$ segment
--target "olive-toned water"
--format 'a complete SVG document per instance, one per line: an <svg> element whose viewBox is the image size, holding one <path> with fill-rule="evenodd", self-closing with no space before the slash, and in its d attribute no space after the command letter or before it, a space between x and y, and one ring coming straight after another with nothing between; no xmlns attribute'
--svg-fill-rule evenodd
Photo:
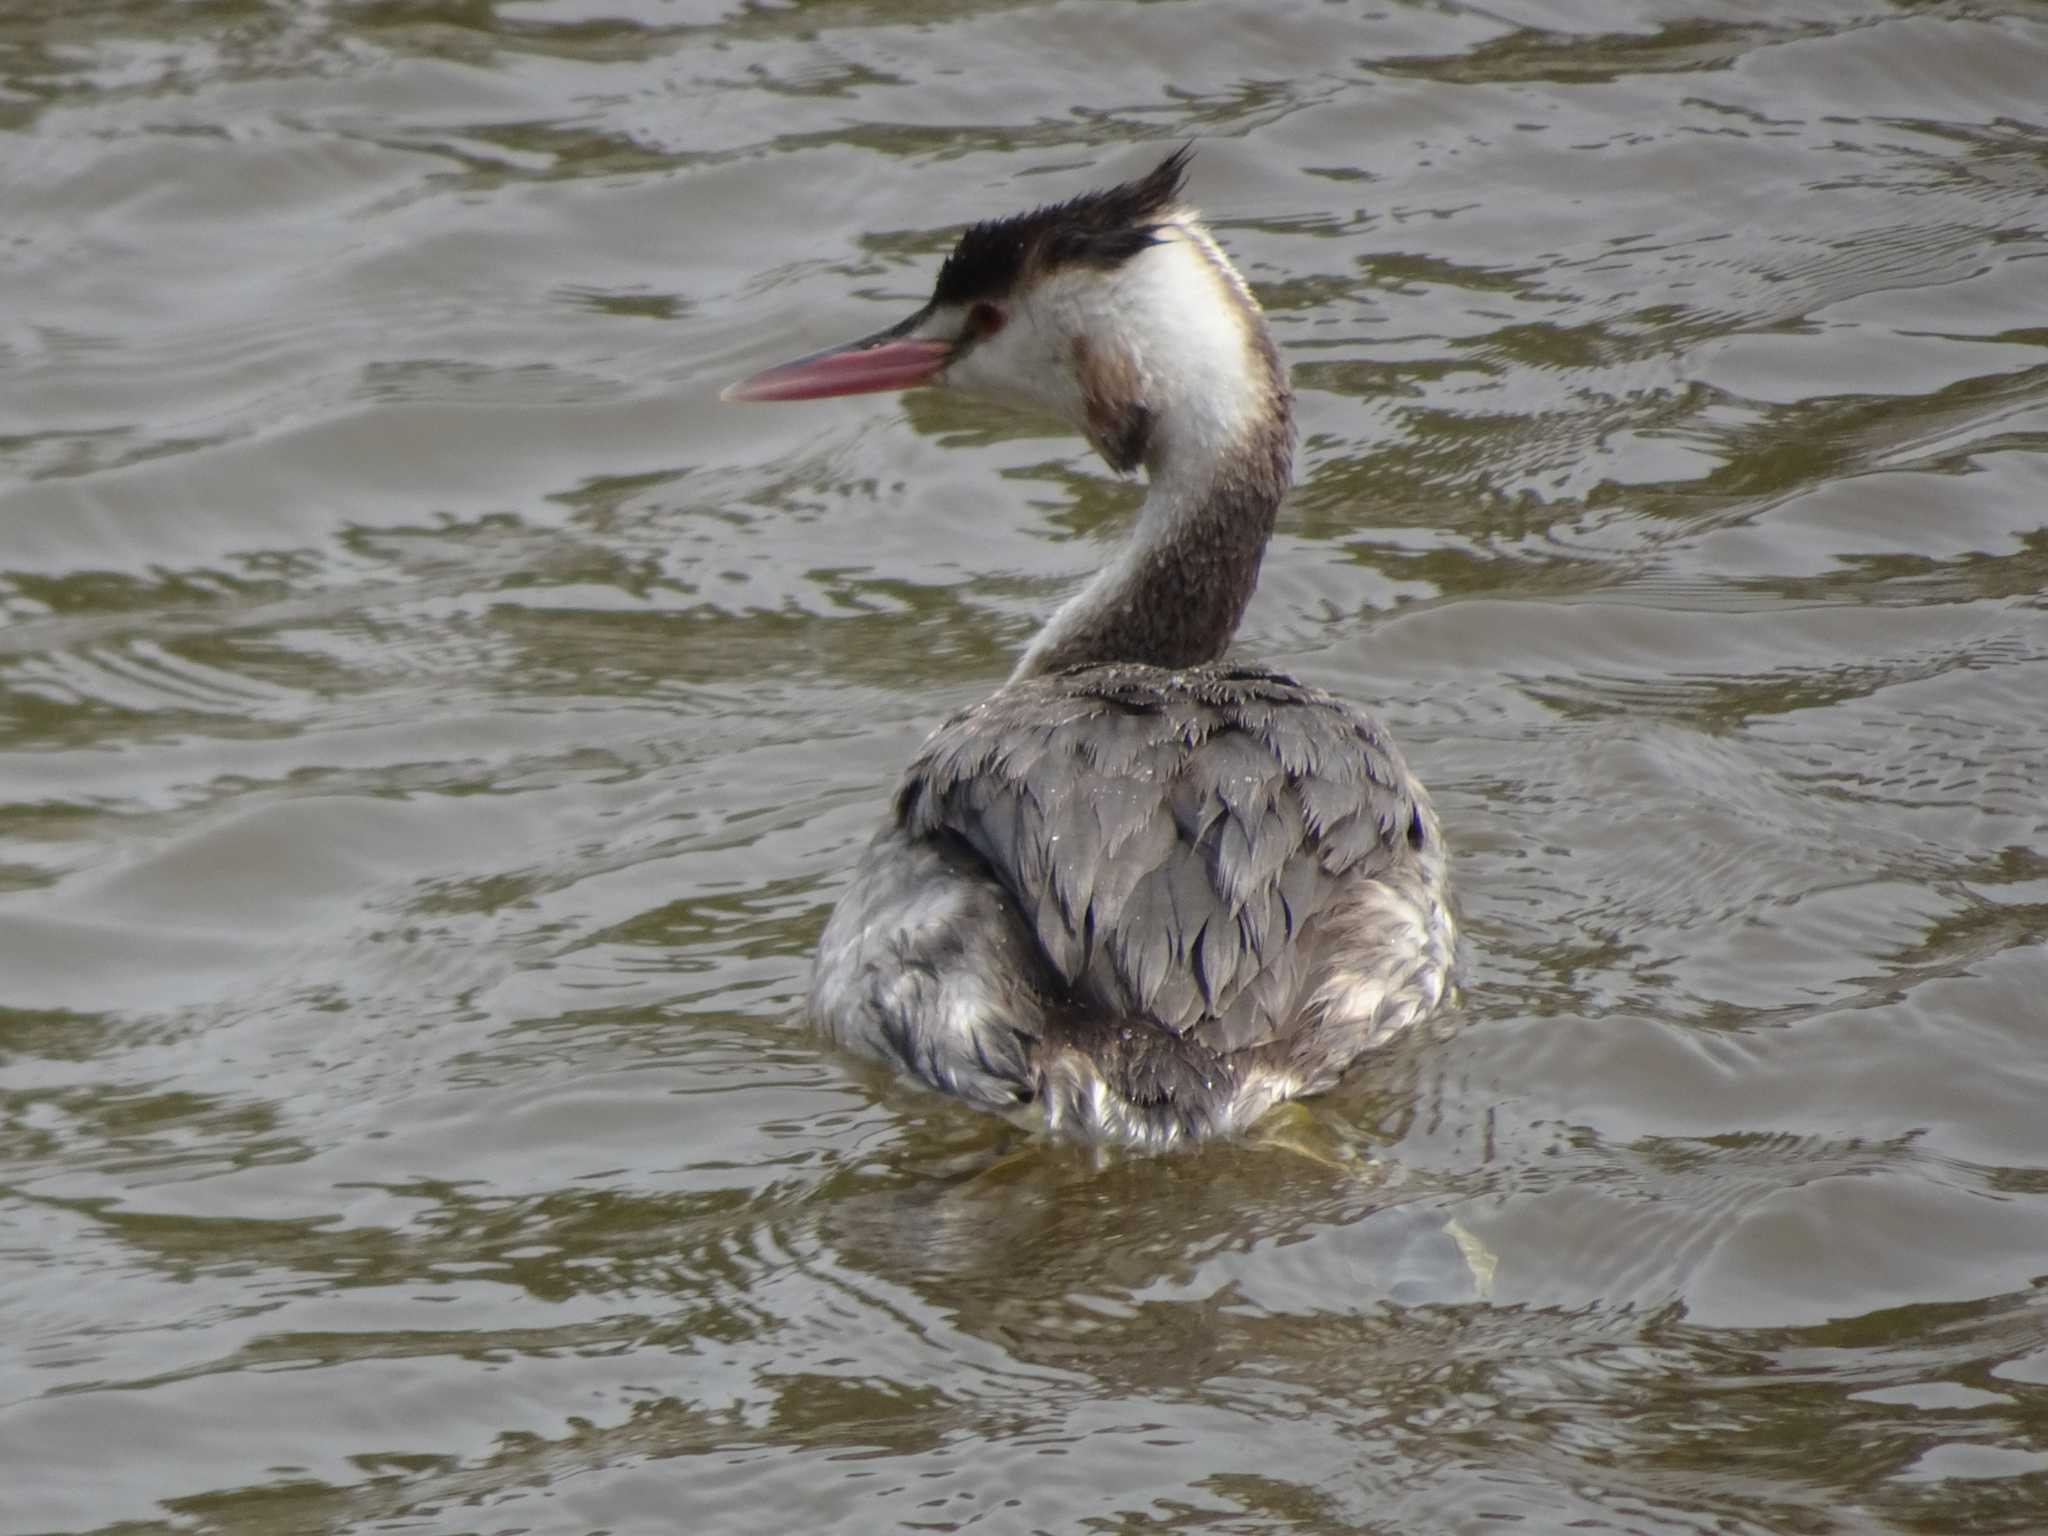
<svg viewBox="0 0 2048 1536"><path fill-rule="evenodd" d="M1046 4L20 0L0 11L0 1532L2005 1532L2048 1528L2048 11L2033 3ZM995 685L1049 603L1103 557L1135 495L1065 436L935 396L732 408L715 391L745 370L891 322L920 300L956 226L1135 173L1192 137L1195 193L1268 307L1300 393L1301 466L1241 649L1377 708L1438 796L1469 933L1463 1007L1258 1144L1102 1164L871 1075L809 1039L795 1013L823 917L922 731Z"/></svg>

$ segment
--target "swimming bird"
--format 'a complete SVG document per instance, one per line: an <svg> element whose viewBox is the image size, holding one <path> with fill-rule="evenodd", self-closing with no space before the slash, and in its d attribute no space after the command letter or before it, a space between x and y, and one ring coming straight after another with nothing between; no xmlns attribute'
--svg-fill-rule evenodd
<svg viewBox="0 0 2048 1536"><path fill-rule="evenodd" d="M1449 990L1455 943L1446 851L1431 801L1382 726L1352 704L1276 672L1224 660L1292 475L1293 432L1289 377L1252 291L1182 196L1191 145L1131 182L967 228L941 267L929 302L889 329L755 374L725 390L726 399L776 401L932 386L1061 418L1117 472L1145 471L1149 488L1123 547L1035 636L1001 689L937 727L916 755L820 938L807 1009L825 1036L961 1098L1082 1140L1157 1148L1243 1131L1277 1102L1329 1089L1360 1056L1437 1010Z"/></svg>

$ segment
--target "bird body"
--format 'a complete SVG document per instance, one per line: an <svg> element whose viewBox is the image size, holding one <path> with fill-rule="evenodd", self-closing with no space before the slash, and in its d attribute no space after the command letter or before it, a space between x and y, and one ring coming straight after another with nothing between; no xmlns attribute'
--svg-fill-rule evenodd
<svg viewBox="0 0 2048 1536"><path fill-rule="evenodd" d="M1154 1147L1240 1132L1278 1101L1328 1089L1359 1056L1437 1009L1447 994L1455 944L1442 837L1429 799L1384 731L1363 711L1275 672L1223 662L1292 473L1291 399L1284 368L1248 287L1179 195L1185 150L1135 182L967 230L941 272L931 304L878 336L764 372L727 391L732 398L800 398L930 383L1063 417L1117 470L1145 469L1150 491L1122 551L1044 626L999 692L941 724L918 753L821 937L808 1011L827 1036L974 1104L1027 1116L1059 1134Z"/></svg>

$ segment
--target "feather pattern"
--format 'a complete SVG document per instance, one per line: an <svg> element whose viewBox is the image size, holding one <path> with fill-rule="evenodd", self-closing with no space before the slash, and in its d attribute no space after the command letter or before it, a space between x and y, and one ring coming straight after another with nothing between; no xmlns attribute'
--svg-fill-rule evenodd
<svg viewBox="0 0 2048 1536"><path fill-rule="evenodd" d="M925 307L888 332L745 380L738 398L797 398L922 381L1065 419L1119 472L1143 468L1150 487L1122 550L1041 629L1000 692L942 724L920 750L821 938L808 1008L828 1037L980 1106L1020 1113L1057 1132L1155 1147L1243 1129L1278 1100L1326 1089L1361 1055L1434 1011L1448 993L1456 931L1447 903L1447 861L1432 806L1384 731L1364 712L1279 674L1220 662L1248 602L1293 469L1292 395L1285 366L1252 291L1180 196L1185 150L1135 181L965 231Z"/></svg>
<svg viewBox="0 0 2048 1536"><path fill-rule="evenodd" d="M1017 681L939 727L909 767L864 872L891 871L891 888L850 892L837 911L861 913L859 933L835 917L822 948L813 1008L841 1040L984 1104L1032 1104L1047 1121L1089 1135L1156 1143L1237 1128L1276 1099L1329 1086L1359 1053L1436 1007L1447 985L1453 927L1441 896L1443 856L1433 810L1388 737L1370 717L1330 695L1266 670L1213 664L1174 671L1114 663ZM952 997L938 997L924 979L951 976L969 956L932 953L931 942L982 946ZM1389 975L1389 941L1408 957L1402 982L1366 999L1358 978Z"/></svg>

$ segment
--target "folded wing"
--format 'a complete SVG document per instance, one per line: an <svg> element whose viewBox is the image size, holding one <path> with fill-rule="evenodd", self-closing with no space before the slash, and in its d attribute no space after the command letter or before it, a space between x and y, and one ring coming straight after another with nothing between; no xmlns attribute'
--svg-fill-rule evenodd
<svg viewBox="0 0 2048 1536"><path fill-rule="evenodd" d="M1331 963L1318 933L1345 889L1397 865L1428 833L1399 754L1373 720L1331 696L1268 671L1218 665L1170 673L1146 667L1099 667L1014 683L936 730L906 774L896 807L904 834L961 845L991 873L1028 924L1070 1007L1109 1019L1145 1021L1221 1056L1272 1041L1294 1020Z"/></svg>

